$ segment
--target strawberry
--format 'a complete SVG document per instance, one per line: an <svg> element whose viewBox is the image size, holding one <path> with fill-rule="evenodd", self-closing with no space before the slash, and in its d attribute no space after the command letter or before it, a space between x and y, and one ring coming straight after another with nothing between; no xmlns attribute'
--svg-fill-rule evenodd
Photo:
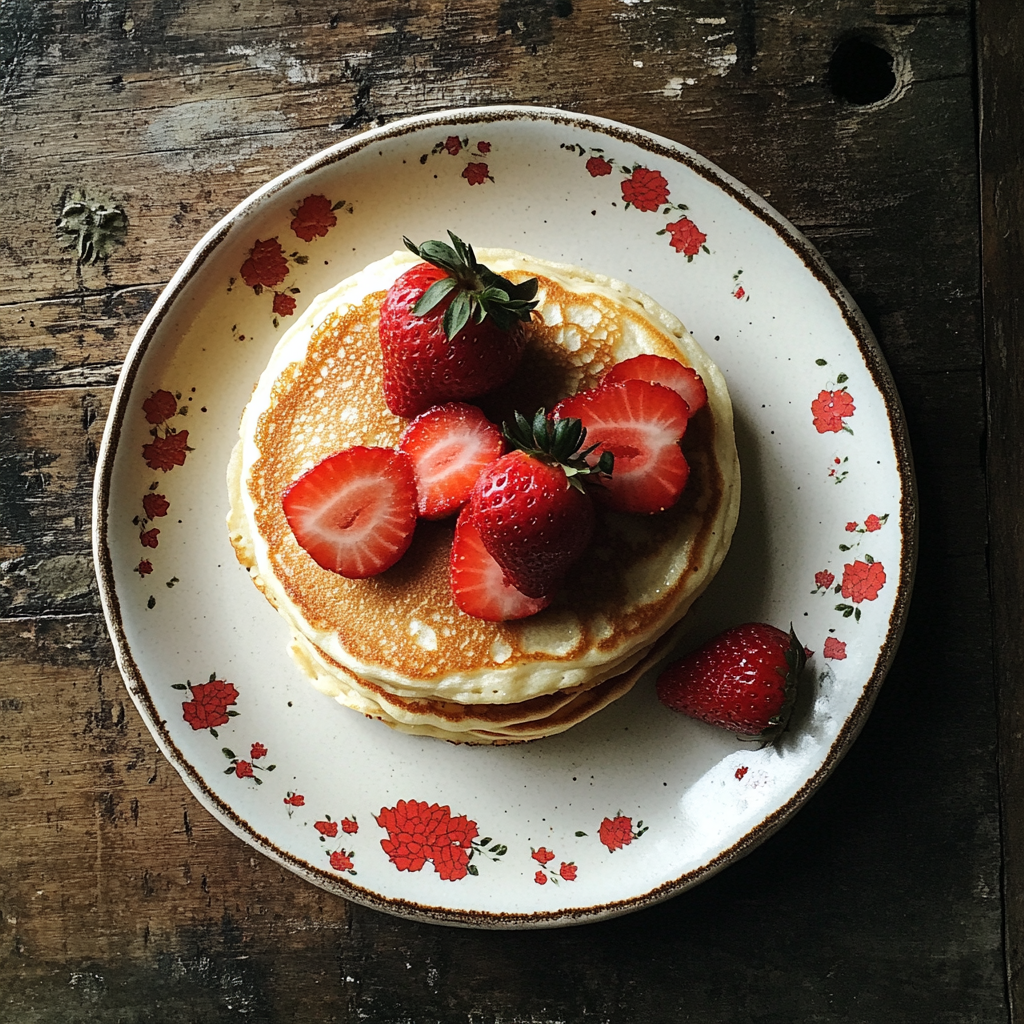
<svg viewBox="0 0 1024 1024"><path fill-rule="evenodd" d="M526 341L524 326L536 304L537 281L534 277L516 286L477 261L472 248L449 231L453 247L434 239L417 246L405 238L406 247L427 262L413 266L390 287L381 306L379 328L383 359L383 389L388 408L397 415L413 417L435 404L479 396L509 381L518 366Z"/></svg>
<svg viewBox="0 0 1024 1024"><path fill-rule="evenodd" d="M452 592L456 605L469 615L490 621L505 621L519 619L535 614L550 603L551 597L529 598L505 582L503 571L484 546L481 536L470 515L464 511L457 519L450 563Z"/></svg>
<svg viewBox="0 0 1024 1024"><path fill-rule="evenodd" d="M466 502L479 475L486 465L501 456L505 449L504 439L500 428L489 421L479 408L465 403L450 403L429 409L411 422L400 437L398 449L411 457L415 476L419 516L429 519L440 519L454 512Z"/></svg>
<svg viewBox="0 0 1024 1024"><path fill-rule="evenodd" d="M687 404L691 416L707 403L707 391L702 379L692 367L686 366L673 359L651 354L643 354L614 365L603 377L601 383L635 379L639 379L669 387L678 392Z"/></svg>
<svg viewBox="0 0 1024 1024"><path fill-rule="evenodd" d="M292 483L282 496L284 513L297 541L320 566L349 578L362 578L380 573L394 564L409 547L416 521L416 490L411 458L392 449L360 446L347 449L322 461Z"/></svg>
<svg viewBox="0 0 1024 1024"><path fill-rule="evenodd" d="M789 633L768 624L749 623L724 631L697 650L668 666L657 679L657 696L669 708L740 734L772 739L785 727L795 698L797 683L807 657L791 626Z"/></svg>
<svg viewBox="0 0 1024 1024"><path fill-rule="evenodd" d="M688 479L689 467L678 443L685 432L689 416L686 404L673 389L633 378L618 382L602 383L597 387L577 394L560 402L552 412L556 418L577 417L592 436L602 438L596 452L610 452L614 455L615 475L596 495L611 509L635 513L657 513L676 503Z"/></svg>
<svg viewBox="0 0 1024 1024"><path fill-rule="evenodd" d="M591 539L595 524L594 507L580 480L589 473L611 473L613 457L606 453L593 468L585 461L592 448L580 450L587 433L576 419L563 419L553 424L541 408L536 414L532 424L517 412L514 427L505 426L506 438L516 449L490 464L479 477L467 507L485 547L504 572L504 581L529 597L541 599L553 594Z"/></svg>

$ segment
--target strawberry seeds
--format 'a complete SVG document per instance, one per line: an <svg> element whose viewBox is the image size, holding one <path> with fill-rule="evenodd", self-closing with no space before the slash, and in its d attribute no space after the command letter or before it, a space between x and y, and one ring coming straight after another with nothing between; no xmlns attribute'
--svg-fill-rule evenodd
<svg viewBox="0 0 1024 1024"><path fill-rule="evenodd" d="M322 568L356 580L384 572L402 557L412 540L418 518L439 519L458 514L449 568L454 602L464 613L495 622L529 617L548 606L590 544L598 517L596 505L631 514L657 514L678 502L690 471L680 446L690 416L707 401L704 386L696 372L673 359L644 354L616 365L594 388L563 399L550 413L540 408L530 420L519 413L501 429L471 402L507 382L518 368L536 301L536 278L516 285L479 264L471 247L449 231L452 245L436 241L405 245L423 259L394 282L381 305L380 326L385 401L392 413L412 419L395 448L353 446L328 458L299 477L283 494L284 513L297 541Z"/></svg>

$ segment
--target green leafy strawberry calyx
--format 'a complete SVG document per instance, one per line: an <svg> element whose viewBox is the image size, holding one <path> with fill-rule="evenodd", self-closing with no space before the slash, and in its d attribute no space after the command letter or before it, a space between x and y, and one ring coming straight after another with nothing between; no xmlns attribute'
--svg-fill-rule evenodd
<svg viewBox="0 0 1024 1024"><path fill-rule="evenodd" d="M797 637L791 622L789 633L789 645L785 653L785 658L788 669L784 674L779 667L779 674L785 676L784 701L778 712L769 720L768 727L760 735L760 739L772 742L787 726L798 692L798 684L806 663L806 654L804 646Z"/></svg>
<svg viewBox="0 0 1024 1024"><path fill-rule="evenodd" d="M601 441L583 448L588 433L577 418L564 418L551 422L544 408L539 408L531 421L518 411L514 412L514 423L503 422L503 434L512 447L549 464L561 466L566 475L568 484L583 492L583 478L599 475L611 476L615 457L612 452L605 450L594 465L587 462L587 457L599 447Z"/></svg>
<svg viewBox="0 0 1024 1024"><path fill-rule="evenodd" d="M478 262L471 246L449 231L452 245L436 240L426 241L418 246L403 236L406 247L421 259L442 270L449 275L434 282L412 307L413 315L422 316L431 311L454 291L454 297L444 313L443 326L446 335L451 341L471 320L479 325L489 316L500 330L508 331L517 321L529 322L532 310L536 307L537 279L531 278L516 285Z"/></svg>

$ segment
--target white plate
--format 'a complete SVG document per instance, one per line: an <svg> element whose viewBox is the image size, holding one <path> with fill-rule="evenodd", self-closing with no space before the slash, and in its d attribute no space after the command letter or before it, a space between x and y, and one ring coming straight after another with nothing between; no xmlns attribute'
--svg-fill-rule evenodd
<svg viewBox="0 0 1024 1024"><path fill-rule="evenodd" d="M804 238L749 190L683 146L608 121L539 108L497 107L444 112L398 122L332 147L266 185L209 232L184 262L144 323L127 358L104 438L95 490L95 551L105 611L127 687L161 748L202 804L245 841L313 883L358 902L414 918L485 927L525 927L577 923L636 909L692 886L752 848L783 823L822 781L861 728L897 645L909 598L915 546L915 508L910 455L899 401L877 345L848 295ZM225 468L246 400L281 332L316 294L411 239L441 238L449 227L478 247L511 247L551 260L579 264L637 285L679 316L725 372L734 401L744 489L739 526L725 568L687 619L693 642L740 621L792 622L811 655L804 698L783 740L764 749L661 708L648 678L619 702L562 736L506 748L460 747L396 733L330 702L307 684L285 652L288 631L236 562L225 531ZM446 879L430 859L418 870L400 870L382 847L397 816L434 805L435 834L478 829L465 877Z"/></svg>

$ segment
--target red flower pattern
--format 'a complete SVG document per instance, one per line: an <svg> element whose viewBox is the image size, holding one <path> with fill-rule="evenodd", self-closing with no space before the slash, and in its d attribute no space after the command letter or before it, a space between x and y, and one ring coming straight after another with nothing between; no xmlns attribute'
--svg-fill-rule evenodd
<svg viewBox="0 0 1024 1024"><path fill-rule="evenodd" d="M456 136L449 136L443 145L443 148L452 156L458 155L462 148L460 139Z"/></svg>
<svg viewBox="0 0 1024 1024"><path fill-rule="evenodd" d="M594 177L610 175L612 168L611 163L600 156L594 156L588 159L585 166L590 175Z"/></svg>
<svg viewBox="0 0 1024 1024"><path fill-rule="evenodd" d="M381 845L398 870L419 871L433 853L433 842L443 820L448 815L436 804L428 806L425 802L409 801L399 801L394 808L382 808L380 814L376 817L377 823L388 831L388 840L381 840Z"/></svg>
<svg viewBox="0 0 1024 1024"><path fill-rule="evenodd" d="M467 850L455 845L443 845L435 849L433 859L435 870L443 880L456 881L466 876L468 872L469 854Z"/></svg>
<svg viewBox="0 0 1024 1024"><path fill-rule="evenodd" d="M814 578L816 587L821 588L826 590L831 587L835 579L834 574L827 570L823 570L816 573Z"/></svg>
<svg viewBox="0 0 1024 1024"><path fill-rule="evenodd" d="M874 532L880 529L882 525L881 519L875 514L871 514L866 519L864 525L866 532Z"/></svg>
<svg viewBox="0 0 1024 1024"><path fill-rule="evenodd" d="M745 290L743 286L739 286L733 293L733 296L737 299L743 299L745 295Z"/></svg>
<svg viewBox="0 0 1024 1024"><path fill-rule="evenodd" d="M445 833L450 844L469 848L473 839L479 834L475 822L470 821L467 816L461 815L449 818L446 824Z"/></svg>
<svg viewBox="0 0 1024 1024"><path fill-rule="evenodd" d="M187 454L192 450L188 445L189 431L175 432L166 422L179 414L178 403L180 396L165 389L153 390L141 406L148 423L155 425L150 429L152 441L142 446L142 454L147 466L151 469L167 472L173 468L184 464ZM143 515L134 517L133 522L139 529L140 545L156 550L159 544L160 529L151 527L152 520L167 516L170 504L165 495L150 491L142 496ZM141 559L135 569L143 578L154 571L153 563L148 559ZM148 604L151 609L154 605L155 599L151 595ZM181 408L180 413L187 412L187 408Z"/></svg>
<svg viewBox="0 0 1024 1024"><path fill-rule="evenodd" d="M819 433L834 432L840 432L845 426L843 419L852 416L855 411L855 406L852 398L849 393L844 390L834 391L822 390L811 405L814 426Z"/></svg>
<svg viewBox="0 0 1024 1024"><path fill-rule="evenodd" d="M263 287L273 287L280 283L288 275L288 261L277 238L256 241L247 258L241 266L240 271L243 280L259 294Z"/></svg>
<svg viewBox="0 0 1024 1024"><path fill-rule="evenodd" d="M234 771L238 778L250 778L254 776L253 766L249 761L243 760L238 760L235 765Z"/></svg>
<svg viewBox="0 0 1024 1024"><path fill-rule="evenodd" d="M169 508L169 503L164 495L150 492L143 497L143 504L146 517L150 519L162 517L166 516Z"/></svg>
<svg viewBox="0 0 1024 1024"><path fill-rule="evenodd" d="M478 835L477 824L464 816L452 817L450 807L414 801L399 801L394 808L382 808L376 818L377 824L388 831L388 838L381 840L381 847L398 870L419 871L428 860L433 863L436 872L445 880L459 880L467 874L473 839Z"/></svg>
<svg viewBox="0 0 1024 1024"><path fill-rule="evenodd" d="M295 793L291 793L285 797L283 801L286 805L293 807L300 807L305 805L305 797L301 794Z"/></svg>
<svg viewBox="0 0 1024 1024"><path fill-rule="evenodd" d="M266 756L268 749L260 742L256 742L251 745L250 756L253 761L258 760Z"/></svg>
<svg viewBox="0 0 1024 1024"><path fill-rule="evenodd" d="M846 642L838 640L834 637L830 636L824 640L823 653L824 657L833 660L843 660L847 658L846 649Z"/></svg>
<svg viewBox="0 0 1024 1024"><path fill-rule="evenodd" d="M359 827L357 821L346 817L341 822L341 826L344 833L349 834L357 833Z"/></svg>
<svg viewBox="0 0 1024 1024"><path fill-rule="evenodd" d="M166 390L159 390L152 393L143 403L143 410L149 423L157 424L163 422L177 414L177 402L175 396Z"/></svg>
<svg viewBox="0 0 1024 1024"><path fill-rule="evenodd" d="M280 316L289 316L293 315L296 308L296 301L293 296L285 293L275 292L272 309L274 313Z"/></svg>
<svg viewBox="0 0 1024 1024"><path fill-rule="evenodd" d="M623 199L640 211L651 212L657 210L660 205L666 201L670 193L667 185L667 181L659 171L653 171L647 168L637 167L630 176L622 181L621 190Z"/></svg>
<svg viewBox="0 0 1024 1024"><path fill-rule="evenodd" d="M491 144L486 141L480 141L477 145L478 152L485 155L489 153L491 149Z"/></svg>
<svg viewBox="0 0 1024 1024"><path fill-rule="evenodd" d="M686 216L678 221L666 225L666 229L670 235L670 245L675 251L691 257L699 253L701 246L705 243L707 236L697 228L696 224Z"/></svg>
<svg viewBox="0 0 1024 1024"><path fill-rule="evenodd" d="M233 684L222 680L212 680L206 683L191 685L192 700L182 703L184 721L189 723L194 730L217 727L226 724L229 719L226 708L235 704L239 695L237 690Z"/></svg>
<svg viewBox="0 0 1024 1024"><path fill-rule="evenodd" d="M335 837L338 835L339 827L338 823L334 821L322 820L314 823L314 828L323 835L329 837Z"/></svg>
<svg viewBox="0 0 1024 1024"><path fill-rule="evenodd" d="M187 444L189 432L187 430L174 433L169 433L162 437L157 437L150 443L143 446L143 456L148 467L166 472L176 466L180 466L184 464L187 452L191 450Z"/></svg>
<svg viewBox="0 0 1024 1024"><path fill-rule="evenodd" d="M557 873L554 868L549 866L555 859L554 852L542 846L536 850L531 847L531 857L540 864L543 869L536 872L535 877L536 884L545 884L549 879L558 886L560 880L575 881L577 868L574 862L568 862L562 861ZM581 835L585 833L577 833Z"/></svg>
<svg viewBox="0 0 1024 1024"><path fill-rule="evenodd" d="M851 522L848 522L845 527L846 532L855 532L859 524L855 521Z"/></svg>
<svg viewBox="0 0 1024 1024"><path fill-rule="evenodd" d="M328 198L322 195L310 195L305 198L296 210L295 216L291 223L291 227L295 234L306 242L311 242L317 236L323 237L327 234L328 230L337 224L337 217Z"/></svg>
<svg viewBox="0 0 1024 1024"><path fill-rule="evenodd" d="M839 467L848 461L848 456L841 459L837 455L833 460L833 465L829 468L828 477L834 479L836 483L841 483L848 474L849 470L844 470L840 471Z"/></svg>
<svg viewBox="0 0 1024 1024"><path fill-rule="evenodd" d="M599 840L612 852L630 844L635 839L632 828L632 818L620 815L613 819L605 817L599 828Z"/></svg>
<svg viewBox="0 0 1024 1024"><path fill-rule="evenodd" d="M467 180L470 185L481 184L490 177L487 163L475 162L467 164L463 171L461 176Z"/></svg>
<svg viewBox="0 0 1024 1024"><path fill-rule="evenodd" d="M879 592L886 581L886 574L881 563L875 561L867 562L858 560L844 566L844 570L842 582L842 596L851 600L855 603L860 603L866 600L875 600Z"/></svg>
<svg viewBox="0 0 1024 1024"><path fill-rule="evenodd" d="M734 776L737 780L741 780L747 774L749 770L748 766L740 766L735 770Z"/></svg>
<svg viewBox="0 0 1024 1024"><path fill-rule="evenodd" d="M331 867L338 871L351 871L354 865L350 855L341 850L333 852L330 856L330 861Z"/></svg>

